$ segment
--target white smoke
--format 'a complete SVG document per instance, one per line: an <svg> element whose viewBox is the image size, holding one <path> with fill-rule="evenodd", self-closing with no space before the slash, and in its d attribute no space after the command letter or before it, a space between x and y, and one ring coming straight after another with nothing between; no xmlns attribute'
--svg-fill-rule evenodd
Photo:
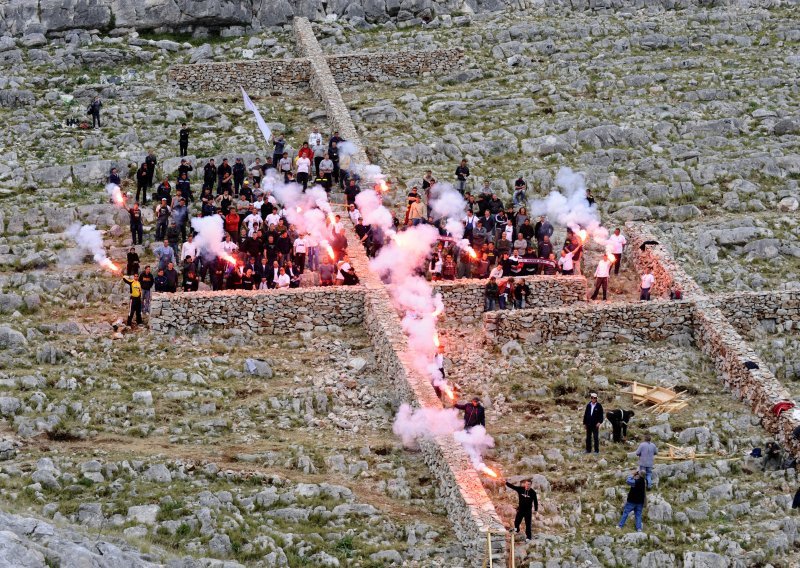
<svg viewBox="0 0 800 568"><path fill-rule="evenodd" d="M74 223L64 232L68 237L72 238L81 250L92 255L95 262L108 269L117 270L117 268L108 258L103 242L102 232L96 229L95 225L82 225L79 223Z"/></svg>
<svg viewBox="0 0 800 568"><path fill-rule="evenodd" d="M385 230L392 228L393 224L392 214L382 203L381 197L373 189L367 189L360 192L356 197L356 204L362 216L364 225L373 225L381 228Z"/></svg>
<svg viewBox="0 0 800 568"><path fill-rule="evenodd" d="M312 187L303 192L302 186L296 183L284 184L281 179L280 183L274 183L270 181L275 197L284 207L284 215L289 224L294 225L300 234L308 234L318 242L327 242L331 237L331 229L326 221L332 216L332 209L325 189L318 185Z"/></svg>
<svg viewBox="0 0 800 568"><path fill-rule="evenodd" d="M585 229L599 244L604 245L608 239L608 232L606 228L602 227L598 210L586 200L586 190L585 175L581 172L574 172L571 168L563 167L556 174L555 184L564 191L553 190L545 199L535 199L530 201L528 211L532 217L546 215L551 222L559 225L568 227L577 232L581 229Z"/></svg>
<svg viewBox="0 0 800 568"><path fill-rule="evenodd" d="M194 241L198 248L200 255L207 260L212 260L218 257L225 257L226 255L222 245L225 235L222 216L217 215L203 217L196 217L191 219L191 226L197 234Z"/></svg>
<svg viewBox="0 0 800 568"><path fill-rule="evenodd" d="M479 425L473 427L468 430L461 430L454 432L454 438L463 446L469 457L474 467L478 470L483 470L486 466L482 458L483 454L490 448L494 447L494 439L488 434L483 426Z"/></svg>
<svg viewBox="0 0 800 568"><path fill-rule="evenodd" d="M445 219L445 230L455 238L460 240L463 236L463 227L462 220L466 214L467 203L463 196L452 185L447 183L437 182L431 188L431 194L429 204L428 204L434 220Z"/></svg>
<svg viewBox="0 0 800 568"><path fill-rule="evenodd" d="M356 144L350 141L343 141L337 144L338 151L341 158L354 156L358 152L358 148Z"/></svg>
<svg viewBox="0 0 800 568"><path fill-rule="evenodd" d="M424 438L430 438L442 435L450 435L463 427L463 421L459 418L457 409L413 408L407 404L402 404L393 425L393 431L402 441L405 447L415 447L417 439Z"/></svg>

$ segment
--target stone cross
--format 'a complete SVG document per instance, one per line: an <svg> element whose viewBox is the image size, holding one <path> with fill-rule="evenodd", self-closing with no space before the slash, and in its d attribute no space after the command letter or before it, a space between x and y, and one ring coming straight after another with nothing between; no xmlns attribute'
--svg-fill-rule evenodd
<svg viewBox="0 0 800 568"><path fill-rule="evenodd" d="M283 95L307 92L309 87L325 105L332 130L337 130L344 139L356 142L359 138L336 84L385 81L391 78L408 77L450 72L465 60L465 52L461 47L425 51L360 53L337 55L324 55L307 18L296 17L292 28L302 57L291 59L274 59L181 65L172 66L168 72L169 80L180 89L195 91L238 93L240 86L255 94ZM367 163L367 156L361 150L353 158L360 163ZM364 147L358 142L359 149Z"/></svg>

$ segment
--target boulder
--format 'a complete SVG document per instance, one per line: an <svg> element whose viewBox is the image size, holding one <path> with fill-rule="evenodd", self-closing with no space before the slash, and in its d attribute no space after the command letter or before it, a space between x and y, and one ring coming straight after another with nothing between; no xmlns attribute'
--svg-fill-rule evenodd
<svg viewBox="0 0 800 568"><path fill-rule="evenodd" d="M0 326L0 348L18 347L27 345L27 340L22 333L6 326Z"/></svg>
<svg viewBox="0 0 800 568"><path fill-rule="evenodd" d="M256 376L269 379L273 377L273 371L269 363L265 360L249 358L245 360L244 367L245 373Z"/></svg>

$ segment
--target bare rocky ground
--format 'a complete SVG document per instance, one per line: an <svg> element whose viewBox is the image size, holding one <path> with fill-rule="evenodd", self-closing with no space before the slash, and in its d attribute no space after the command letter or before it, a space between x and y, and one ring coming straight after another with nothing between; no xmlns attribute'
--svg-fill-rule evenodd
<svg viewBox="0 0 800 568"><path fill-rule="evenodd" d="M120 564L170 563L175 566L372 565L460 566L464 561L435 497L428 473L416 455L400 449L388 429L395 399L373 370L366 340L357 329L315 337L196 336L173 340L111 326L124 311L125 288L84 260L61 232L73 221L98 224L118 261L129 243L126 217L107 203L100 180L113 163L124 169L154 148L165 173L175 172L179 122L191 125L190 154L197 157L267 154L251 118L244 113L239 97L180 92L165 84L166 68L175 63L292 56L291 32L275 28L252 37L208 38L67 32L63 38L0 40L0 142L0 414L0 500L0 538L13 566ZM336 23L314 25L329 53L464 46L469 60L447 76L341 87L372 158L404 186L431 167L438 179L450 179L458 158L469 157L476 188L485 177L504 198L520 173L530 182L530 197L546 194L561 164L584 170L608 224L644 218L659 226L681 262L707 291L793 287L798 281L797 215L800 133L797 78L800 25L795 4L769 8L698 8L670 11L573 12L551 7L525 12L437 18L421 27ZM509 476L535 474L543 505L533 544L520 550L527 566L797 566L796 524L788 508L796 483L793 471L766 473L742 456L765 437L746 409L725 393L708 362L683 339L655 346L553 347L505 355L486 351L476 329L447 337L450 376L489 403L489 428L499 443L489 461ZM617 379L643 379L693 389L693 405L672 417L637 415L631 435L652 431L663 444L692 445L724 456L660 466L642 535L612 528L624 498L623 474L632 468L631 445L612 448L607 441L600 460L584 460L578 412L590 388L616 407ZM321 105L310 95L260 100L266 120L298 147L311 123L325 127ZM796 336L763 335L755 345L788 384L794 380ZM84 118L85 106L96 93L104 97L104 128L92 132L62 126L66 117ZM629 273L611 286L613 299L634 298L637 278ZM269 359L274 375L269 379L245 373L245 357ZM500 514L510 519L511 495L491 486ZM146 209L146 242L154 229Z"/></svg>
<svg viewBox="0 0 800 568"><path fill-rule="evenodd" d="M447 376L458 377L464 397L479 395L487 408L487 427L498 444L487 462L511 479L531 478L539 496L540 512L534 519L534 538L530 544L517 543L519 566L796 566L800 559L796 546L797 523L791 512L791 500L797 484L795 469L763 472L760 461L747 456L753 447L763 447L767 439L756 418L722 388L711 363L691 345L690 337L676 337L665 343L646 345L629 344L590 348L582 345L559 345L524 348L514 341L495 351L482 348L480 334L474 330L449 330L443 341L447 348ZM612 444L609 423L603 425L600 456L584 454L581 419L588 392L596 390L605 409L633 409L629 395L619 394L625 380L644 382L687 391L693 399L689 407L675 414L656 414L636 407L626 444ZM661 454L668 454L670 444L712 454L703 459L658 462L654 471L655 486L648 496L642 534L634 531L631 519L624 531L616 528L628 489L623 479L636 467L635 449L645 433L650 433ZM513 522L516 494L486 482L499 513L509 523Z"/></svg>

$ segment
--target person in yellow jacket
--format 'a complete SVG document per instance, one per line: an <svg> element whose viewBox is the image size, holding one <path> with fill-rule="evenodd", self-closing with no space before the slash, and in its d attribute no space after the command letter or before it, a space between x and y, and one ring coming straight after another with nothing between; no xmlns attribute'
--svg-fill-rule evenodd
<svg viewBox="0 0 800 568"><path fill-rule="evenodd" d="M123 281L130 286L130 308L127 325L131 327L134 314L136 315L137 324L142 324L142 288L138 274L133 273L132 277L127 277L123 276Z"/></svg>

